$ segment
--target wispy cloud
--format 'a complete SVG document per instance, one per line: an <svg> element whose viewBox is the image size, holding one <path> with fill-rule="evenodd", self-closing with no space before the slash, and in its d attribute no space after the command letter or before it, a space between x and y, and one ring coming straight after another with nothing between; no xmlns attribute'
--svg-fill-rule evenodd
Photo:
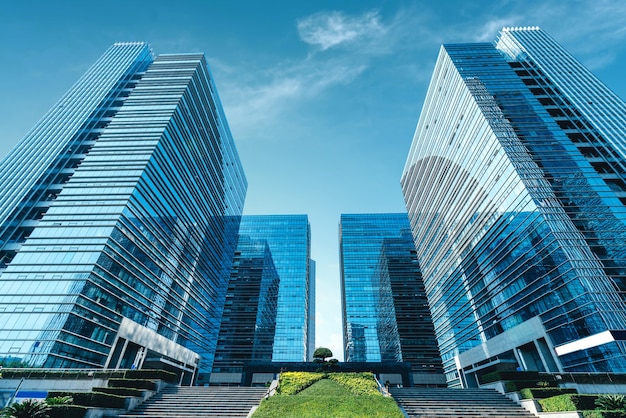
<svg viewBox="0 0 626 418"><path fill-rule="evenodd" d="M350 16L338 11L320 12L310 16L298 20L297 27L300 37L305 43L315 46L323 51L336 46L343 45L349 45L358 42L369 41L378 39L386 33L387 29L382 23L378 11L369 11L357 16Z"/></svg>
<svg viewBox="0 0 626 418"><path fill-rule="evenodd" d="M517 3L505 0L493 3L490 11L485 13L482 19L472 19L460 29L463 38L478 41L492 41L503 26L539 26L550 33L558 42L593 69L601 68L611 62L616 51L622 49L626 36L626 3L607 0L590 1L584 0L570 0L566 2L548 2L540 0L529 0Z"/></svg>
<svg viewBox="0 0 626 418"><path fill-rule="evenodd" d="M515 22L520 20L518 16L510 16L508 17L498 17L487 21L487 22L476 29L471 40L481 42L492 42L495 36L503 27L507 26L511 26L515 24Z"/></svg>
<svg viewBox="0 0 626 418"><path fill-rule="evenodd" d="M314 62L306 61L283 64L269 70L256 72L255 80L249 80L239 77L226 82L223 89L228 91L228 100L224 103L231 126L237 127L237 134L244 139L253 135L257 137L263 137L272 130L276 120L284 116L289 109L295 108L334 86L349 83L366 70L366 65L346 65L341 62Z"/></svg>
<svg viewBox="0 0 626 418"><path fill-rule="evenodd" d="M271 137L271 127L276 119L307 101L337 86L351 83L368 69L375 57L388 53L396 43L397 35L394 31L395 24L393 20L386 25L377 11L368 11L358 15L348 15L337 11L317 13L297 20L296 25L300 39L306 44L314 48L313 52L299 60L281 61L271 68L266 68L253 71L254 78L242 78L240 74L233 74L231 66L224 66L232 75L232 82L227 82L222 89L228 91L228 101L224 102L231 125L238 137ZM322 53L329 50L334 52L326 54Z"/></svg>
<svg viewBox="0 0 626 418"><path fill-rule="evenodd" d="M539 26L544 29L593 70L609 65L616 54L623 50L626 39L626 5L608 0L571 0L566 3L530 0L520 3L507 0L495 0L488 9L468 3L462 8L453 12L454 16L442 15L437 6L418 7L414 5L400 8L393 14L384 15L379 10L368 10L354 15L339 11L324 11L300 18L295 23L299 39L309 48L309 54L297 59L283 60L268 68L234 68L232 64L225 69L231 80L222 80L220 88L228 92L225 105L231 125L236 128L238 139L272 137L276 121L287 113L340 86L352 83L367 73L371 77L390 77L415 85L429 81L436 55L441 43L456 42L492 42L503 26Z"/></svg>

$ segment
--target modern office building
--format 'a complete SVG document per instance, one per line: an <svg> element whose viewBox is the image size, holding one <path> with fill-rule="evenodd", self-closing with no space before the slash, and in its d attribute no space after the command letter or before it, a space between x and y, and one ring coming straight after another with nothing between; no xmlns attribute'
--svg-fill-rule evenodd
<svg viewBox="0 0 626 418"><path fill-rule="evenodd" d="M272 362L276 324L277 304L280 279L274 263L272 255L266 240L253 240L244 235L239 237L234 257L213 367L210 384L241 384L244 365L250 362Z"/></svg>
<svg viewBox="0 0 626 418"><path fill-rule="evenodd" d="M74 367L78 368L127 367L169 367L187 372L187 381L193 373L210 373L247 184L211 74L202 54L154 55L146 43L119 43L112 46L18 144L0 165L0 260L0 361L32 367Z"/></svg>
<svg viewBox="0 0 626 418"><path fill-rule="evenodd" d="M271 360L275 362L306 362L313 354L308 352L314 345L315 329L310 325L315 282L310 254L310 228L307 215L247 215L242 217L239 231L240 239L266 242L279 279L279 286L276 311L275 333Z"/></svg>
<svg viewBox="0 0 626 418"><path fill-rule="evenodd" d="M438 350L419 265L417 260L407 213L385 214L342 214L340 222L340 252L344 350L344 359L348 362L410 362L414 385L435 385L444 383L441 359Z"/></svg>
<svg viewBox="0 0 626 418"><path fill-rule="evenodd" d="M504 28L495 43L443 44L438 58L401 181L448 384L452 386L475 386L478 376L496 370L533 370L559 372L626 372L626 207L626 104L542 30L536 27Z"/></svg>

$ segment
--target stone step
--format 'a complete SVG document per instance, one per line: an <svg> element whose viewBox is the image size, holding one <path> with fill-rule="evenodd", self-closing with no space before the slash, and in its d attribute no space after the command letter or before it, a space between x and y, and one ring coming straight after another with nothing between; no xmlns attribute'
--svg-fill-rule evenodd
<svg viewBox="0 0 626 418"><path fill-rule="evenodd" d="M505 396L494 390L476 389L449 389L441 388L437 389L405 388L391 388L390 393L410 418L459 418L474 417L497 418L529 418L534 416Z"/></svg>
<svg viewBox="0 0 626 418"><path fill-rule="evenodd" d="M146 402L129 412L119 417L124 418L148 418L157 417L161 418L214 417L232 418L237 417L246 417L254 406L258 405L265 395L267 388L221 387L168 387Z"/></svg>

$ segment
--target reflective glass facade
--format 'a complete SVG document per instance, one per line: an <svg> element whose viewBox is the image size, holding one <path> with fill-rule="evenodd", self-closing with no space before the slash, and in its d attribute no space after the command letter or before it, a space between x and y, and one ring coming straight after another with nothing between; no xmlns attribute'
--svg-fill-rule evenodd
<svg viewBox="0 0 626 418"><path fill-rule="evenodd" d="M314 337L314 330L309 326L311 297L314 293L315 279L312 273L310 255L310 229L307 215L247 215L242 217L239 231L240 239L246 237L252 240L261 240L267 243L280 282L277 302L275 332L272 360L276 362L300 362L307 361L311 355L308 351Z"/></svg>
<svg viewBox="0 0 626 418"><path fill-rule="evenodd" d="M346 362L409 362L414 372L442 374L442 368L419 265L417 259L407 214L403 213L386 214L342 214L340 224L340 250L344 345Z"/></svg>
<svg viewBox="0 0 626 418"><path fill-rule="evenodd" d="M242 373L245 362L271 362L272 358L276 323L277 300L280 280L268 245L265 240L252 240L247 236L240 236L236 248L218 341L214 365L212 373Z"/></svg>
<svg viewBox="0 0 626 418"><path fill-rule="evenodd" d="M626 258L625 108L624 103L538 27L524 28L504 28L495 44L448 44L441 49L401 181L448 383L452 385L473 385L466 375L511 368L568 372L626 372L626 347L622 331L626 329L626 308L624 301Z"/></svg>
<svg viewBox="0 0 626 418"><path fill-rule="evenodd" d="M121 323L130 324L145 335L153 335L200 354L200 373L210 373L246 188L246 180L209 70L202 54L154 55L144 43L121 43L113 45L2 162L0 173L3 197L1 205L0 356L5 364L11 361L34 367L130 367L150 357L163 354L118 337Z"/></svg>

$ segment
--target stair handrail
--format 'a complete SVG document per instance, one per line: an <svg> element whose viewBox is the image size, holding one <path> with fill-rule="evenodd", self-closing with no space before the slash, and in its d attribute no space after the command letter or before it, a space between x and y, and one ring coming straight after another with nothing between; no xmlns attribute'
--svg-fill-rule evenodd
<svg viewBox="0 0 626 418"><path fill-rule="evenodd" d="M374 380L375 380L379 391L382 395L386 397L390 397L391 395L386 385L382 385L380 381L378 379L375 374L373 374Z"/></svg>
<svg viewBox="0 0 626 418"><path fill-rule="evenodd" d="M12 394L8 399L4 407L8 407L9 406L13 403L19 392L19 391L25 380L25 379L26 378L22 377L18 385L15 390Z"/></svg>
<svg viewBox="0 0 626 418"><path fill-rule="evenodd" d="M278 376L271 382L270 386L264 395L264 399L267 399L277 393L278 388L279 386L279 382L280 374L278 374Z"/></svg>

